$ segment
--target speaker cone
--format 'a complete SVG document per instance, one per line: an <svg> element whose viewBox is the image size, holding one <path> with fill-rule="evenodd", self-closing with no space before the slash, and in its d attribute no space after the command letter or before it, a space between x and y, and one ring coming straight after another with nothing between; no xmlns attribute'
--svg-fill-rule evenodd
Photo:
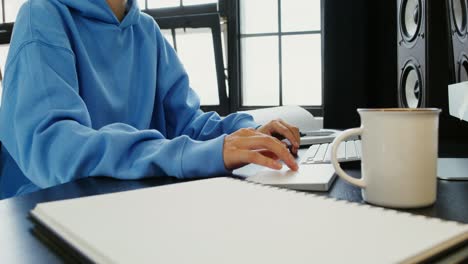
<svg viewBox="0 0 468 264"><path fill-rule="evenodd" d="M462 54L459 59L458 62L457 81L458 82L464 82L468 81L468 58L466 54Z"/></svg>
<svg viewBox="0 0 468 264"><path fill-rule="evenodd" d="M419 30L421 25L422 15L422 9L421 0L403 0L401 3L400 13L399 17L400 21L400 28L403 39L407 42L412 42L418 35Z"/></svg>
<svg viewBox="0 0 468 264"><path fill-rule="evenodd" d="M466 0L451 0L452 4L451 6L452 10L451 11L455 27L455 31L457 32L458 36L463 37L466 35L467 31L467 5Z"/></svg>
<svg viewBox="0 0 468 264"><path fill-rule="evenodd" d="M422 77L419 64L410 59L405 65L402 71L401 81L400 86L400 99L403 107L412 108L417 108L422 105L423 91L423 84Z"/></svg>

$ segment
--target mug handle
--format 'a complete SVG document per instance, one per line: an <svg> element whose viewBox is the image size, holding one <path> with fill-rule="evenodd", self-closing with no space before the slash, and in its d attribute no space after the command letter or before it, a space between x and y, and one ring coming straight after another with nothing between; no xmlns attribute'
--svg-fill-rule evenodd
<svg viewBox="0 0 468 264"><path fill-rule="evenodd" d="M333 165L337 175L351 184L355 185L361 188L365 188L365 184L361 177L361 179L359 179L350 176L345 172L343 170L339 164L337 160L337 151L340 144L343 141L347 138L353 136L361 135L363 131L363 130L362 126L358 128L354 128L346 130L341 133L336 137L332 143L332 148L330 160ZM361 154L361 159L362 157L362 152Z"/></svg>

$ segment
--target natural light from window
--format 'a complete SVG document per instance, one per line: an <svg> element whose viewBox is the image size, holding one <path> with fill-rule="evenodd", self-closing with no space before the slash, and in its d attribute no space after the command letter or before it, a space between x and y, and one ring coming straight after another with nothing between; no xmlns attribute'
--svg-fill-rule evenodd
<svg viewBox="0 0 468 264"><path fill-rule="evenodd" d="M149 9L154 8L167 8L181 6L187 6L205 4L216 3L219 1L215 0L182 0L184 1L178 0L147 0L148 7ZM138 1L140 8L144 9L145 7L145 0L138 0Z"/></svg>
<svg viewBox="0 0 468 264"><path fill-rule="evenodd" d="M176 35L177 51L184 66L188 73L191 87L196 91L201 100L202 105L219 105L218 87L216 70L214 52L212 33L210 28L191 29L176 29Z"/></svg>
<svg viewBox="0 0 468 264"><path fill-rule="evenodd" d="M242 106L251 106L300 105L309 106L321 106L322 102L321 25L320 0L240 0L241 62Z"/></svg>
<svg viewBox="0 0 468 264"><path fill-rule="evenodd" d="M173 35L171 30L162 30L163 35L172 47L174 49L174 35L176 40L178 54L189 76L190 84L192 88L196 91L200 99L202 105L219 105L218 87L213 49L213 42L211 30L210 28L202 28L198 29L176 29Z"/></svg>
<svg viewBox="0 0 468 264"><path fill-rule="evenodd" d="M4 21L7 22L14 22L18 13L20 8L24 2L27 2L24 0L7 0L4 2L5 6L5 17Z"/></svg>
<svg viewBox="0 0 468 264"><path fill-rule="evenodd" d="M183 64L189 76L190 85L197 93L200 99L202 105L220 105L219 98L217 74L214 54L213 37L211 28L177 28L174 33L170 30L163 30L163 34L170 44L177 50L179 57ZM160 8L177 7L181 5L185 6L217 3L217 0L166 0L162 1L158 0L147 0L148 9L155 8ZM140 9L145 7L145 0L139 0Z"/></svg>

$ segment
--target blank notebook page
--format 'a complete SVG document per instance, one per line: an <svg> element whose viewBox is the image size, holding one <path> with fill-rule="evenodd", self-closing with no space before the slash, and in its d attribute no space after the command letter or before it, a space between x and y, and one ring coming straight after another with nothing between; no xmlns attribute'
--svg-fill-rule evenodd
<svg viewBox="0 0 468 264"><path fill-rule="evenodd" d="M269 187L228 178L210 179L76 199L40 204L31 212L34 217L90 259L100 263L356 263L391 263L403 261L415 261L433 254L442 249L468 239L468 225L428 218L366 205L345 202L319 196Z"/></svg>

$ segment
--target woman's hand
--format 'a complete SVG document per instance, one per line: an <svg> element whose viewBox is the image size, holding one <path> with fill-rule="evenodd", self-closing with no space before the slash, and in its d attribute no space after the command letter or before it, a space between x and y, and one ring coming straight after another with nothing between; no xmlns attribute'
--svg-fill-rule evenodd
<svg viewBox="0 0 468 264"><path fill-rule="evenodd" d="M280 139L284 139L284 138L288 139L291 144L291 152L295 155L297 155L297 152L300 146L300 136L299 129L296 127L291 125L280 119L276 119L258 128L257 131Z"/></svg>
<svg viewBox="0 0 468 264"><path fill-rule="evenodd" d="M244 166L244 165L252 163L268 167L274 169L281 169L282 165L278 160L282 160L291 170L298 170L298 166L294 158L285 144L278 139L265 133L263 133L252 128L245 128L237 131L232 134L226 136L224 141L223 156L226 169L231 170ZM268 124L264 131L276 131L275 129L268 130ZM296 137L292 137L294 141Z"/></svg>

